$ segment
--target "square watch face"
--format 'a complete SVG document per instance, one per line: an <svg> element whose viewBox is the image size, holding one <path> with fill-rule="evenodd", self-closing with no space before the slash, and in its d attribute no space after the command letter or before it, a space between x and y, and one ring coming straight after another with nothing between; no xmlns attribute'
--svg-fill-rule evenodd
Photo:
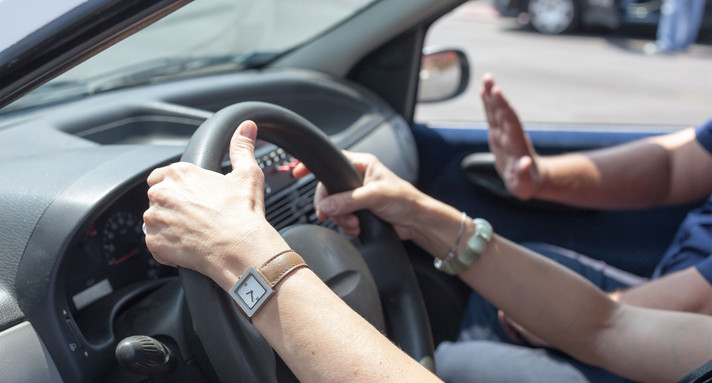
<svg viewBox="0 0 712 383"><path fill-rule="evenodd" d="M238 287L237 292L238 295L248 307L252 309L259 300L265 295L266 291L258 282L253 275L248 275L245 281Z"/></svg>
<svg viewBox="0 0 712 383"><path fill-rule="evenodd" d="M231 289L230 293L235 301L250 319L259 308L269 297L273 292L272 288L264 279L260 273L252 267L249 267L247 271L243 274Z"/></svg>

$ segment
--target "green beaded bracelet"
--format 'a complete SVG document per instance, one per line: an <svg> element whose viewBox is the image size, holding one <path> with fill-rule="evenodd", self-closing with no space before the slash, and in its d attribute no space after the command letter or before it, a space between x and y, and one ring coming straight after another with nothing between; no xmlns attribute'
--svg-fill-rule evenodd
<svg viewBox="0 0 712 383"><path fill-rule="evenodd" d="M453 275L460 274L476 261L485 250L492 238L493 234L493 229L490 223L480 217L473 220L475 228L474 234L469 239L466 245L460 253L454 257L449 257L444 260L436 259L436 268L446 273Z"/></svg>

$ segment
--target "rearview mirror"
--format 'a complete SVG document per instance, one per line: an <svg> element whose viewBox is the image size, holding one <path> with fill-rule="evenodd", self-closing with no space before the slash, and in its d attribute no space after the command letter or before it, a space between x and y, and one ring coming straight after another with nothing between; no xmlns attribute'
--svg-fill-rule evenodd
<svg viewBox="0 0 712 383"><path fill-rule="evenodd" d="M464 52L456 49L449 49L429 50L425 49L422 57L418 93L418 102L437 102L447 100L455 97L461 94L468 88L470 69L469 62Z"/></svg>

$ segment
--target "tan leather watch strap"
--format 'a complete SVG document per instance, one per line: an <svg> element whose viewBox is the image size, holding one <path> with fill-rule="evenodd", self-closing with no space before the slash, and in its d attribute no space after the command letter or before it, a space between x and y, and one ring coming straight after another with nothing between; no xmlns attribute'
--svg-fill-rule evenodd
<svg viewBox="0 0 712 383"><path fill-rule="evenodd" d="M290 249L281 252L268 260L258 269L251 266L245 272L232 287L229 292L235 303L235 305L246 318L251 321L254 315L271 297L275 292L273 288L290 273L299 268L308 266L299 254Z"/></svg>
<svg viewBox="0 0 712 383"><path fill-rule="evenodd" d="M292 250L287 250L279 253L264 263L261 267L257 269L263 277L266 282L273 288L287 275L294 270L299 268L308 266L301 256Z"/></svg>

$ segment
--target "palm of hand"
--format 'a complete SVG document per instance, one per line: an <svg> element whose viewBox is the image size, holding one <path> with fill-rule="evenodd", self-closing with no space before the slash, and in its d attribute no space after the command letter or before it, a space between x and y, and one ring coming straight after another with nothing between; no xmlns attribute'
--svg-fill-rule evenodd
<svg viewBox="0 0 712 383"><path fill-rule="evenodd" d="M523 199L529 199L535 194L539 176L537 164L537 157L530 140L528 136L524 131L515 111L511 108L498 87L494 85L493 80L486 80L482 95L490 128L489 135L490 150L495 154L495 166L510 192L518 198Z"/></svg>

